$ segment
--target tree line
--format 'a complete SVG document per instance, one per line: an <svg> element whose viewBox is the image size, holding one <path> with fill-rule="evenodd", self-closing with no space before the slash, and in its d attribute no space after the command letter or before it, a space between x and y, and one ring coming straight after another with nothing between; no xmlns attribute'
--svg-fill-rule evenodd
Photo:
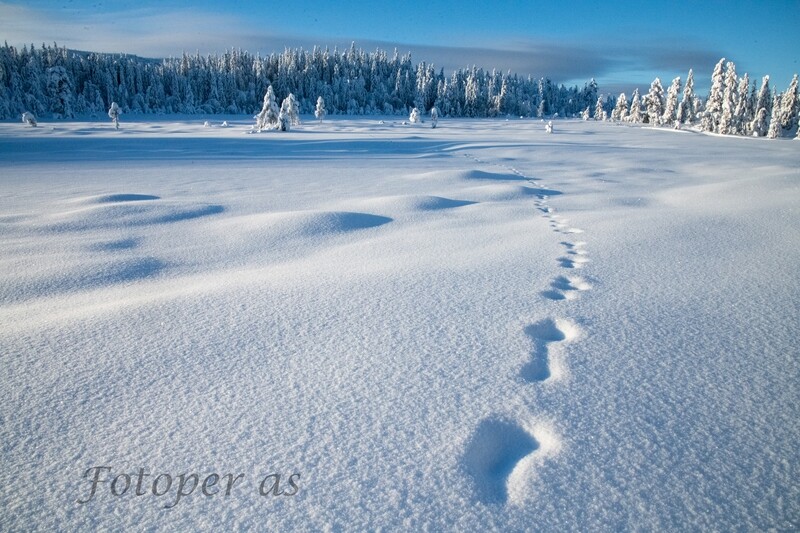
<svg viewBox="0 0 800 533"><path fill-rule="evenodd" d="M14 118L26 111L39 115L69 118L77 116L105 114L111 103L116 101L123 113L162 114L251 114L258 111L267 88L271 85L279 101L293 94L301 113L312 113L321 95L330 114L368 115L373 114L406 115L415 107L425 112L436 106L442 116L465 117L575 115L597 98L597 84L592 80L582 87L558 85L546 78L538 79L474 67L456 70L450 76L426 62L413 63L410 55L391 54L379 49L370 53L352 46L344 51L315 48L311 51L292 49L265 56L235 49L216 55L184 54L178 58L155 60L133 56L72 51L55 45L13 47L6 44L0 48L0 118Z"/></svg>

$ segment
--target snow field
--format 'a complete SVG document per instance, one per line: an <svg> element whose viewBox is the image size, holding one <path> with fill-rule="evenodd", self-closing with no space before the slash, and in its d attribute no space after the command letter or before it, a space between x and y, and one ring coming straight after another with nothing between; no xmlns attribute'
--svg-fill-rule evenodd
<svg viewBox="0 0 800 533"><path fill-rule="evenodd" d="M41 530L134 527L156 530L242 528L345 530L403 530L792 529L798 521L797 384L798 283L798 153L791 142L723 138L572 121L559 122L551 135L539 121L443 121L437 129L355 120L308 121L286 134L243 135L249 124L229 118L230 128L203 128L203 121L122 124L119 131L77 122L24 130L0 123L2 178L2 384L5 401L0 408L4 461L2 507L7 527ZM120 472L245 474L230 497L191 494L166 511L173 498L111 494L106 483L91 503L76 504L88 492L85 470L102 464ZM271 473L300 474L296 497L262 497L257 483ZM14 483L14 472L26 472L29 484Z"/></svg>

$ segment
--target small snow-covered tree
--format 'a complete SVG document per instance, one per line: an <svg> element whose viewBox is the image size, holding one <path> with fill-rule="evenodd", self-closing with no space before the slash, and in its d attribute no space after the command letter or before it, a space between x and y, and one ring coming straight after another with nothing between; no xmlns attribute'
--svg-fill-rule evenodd
<svg viewBox="0 0 800 533"><path fill-rule="evenodd" d="M435 106L431 108L430 113L431 121L431 125L432 129L437 127L439 114L438 110Z"/></svg>
<svg viewBox="0 0 800 533"><path fill-rule="evenodd" d="M410 114L409 118L409 122L413 124L421 122L420 113L417 107L413 107Z"/></svg>
<svg viewBox="0 0 800 533"><path fill-rule="evenodd" d="M681 102L677 110L676 117L676 126L683 124L693 124L695 118L696 98L694 92L693 70L691 68L688 73L686 83L684 88Z"/></svg>
<svg viewBox="0 0 800 533"><path fill-rule="evenodd" d="M121 110L116 102L112 102L112 103L108 111L108 115L111 119L115 125L115 129L119 129L119 118L121 114Z"/></svg>
<svg viewBox="0 0 800 533"><path fill-rule="evenodd" d="M641 106L641 101L638 88L634 90L631 101L629 114L628 118L630 122L635 123L639 123L642 121Z"/></svg>
<svg viewBox="0 0 800 533"><path fill-rule="evenodd" d="M315 117L321 122L326 115L325 103L323 97L319 96L316 103L315 113Z"/></svg>
<svg viewBox="0 0 800 533"><path fill-rule="evenodd" d="M626 96L624 92L619 95L616 104L611 114L612 121L623 121L627 119L628 111L628 104Z"/></svg>
<svg viewBox="0 0 800 533"><path fill-rule="evenodd" d="M285 113L288 118L289 122L291 126L296 126L300 125L299 111L298 107L297 100L291 92L283 102L282 101L281 110L283 113L285 105Z"/></svg>
<svg viewBox="0 0 800 533"><path fill-rule="evenodd" d="M780 120L781 114L780 104L781 100L781 96L776 95L773 100L772 111L767 136L768 138L773 139L781 137L782 131Z"/></svg>
<svg viewBox="0 0 800 533"><path fill-rule="evenodd" d="M291 127L290 108L290 104L288 96L287 98L283 100L280 108L279 115L278 129L281 131L289 131Z"/></svg>
<svg viewBox="0 0 800 533"><path fill-rule="evenodd" d="M649 91L645 98L645 103L648 122L652 125L656 126L660 124L661 117L664 113L664 93L660 78L656 77L653 81Z"/></svg>
<svg viewBox="0 0 800 533"><path fill-rule="evenodd" d="M762 107L757 113L749 128L753 136L760 137L766 136L768 131L767 112L766 108Z"/></svg>
<svg viewBox="0 0 800 533"><path fill-rule="evenodd" d="M599 95L595 105L594 120L599 121L604 120L603 97L602 95Z"/></svg>
<svg viewBox="0 0 800 533"><path fill-rule="evenodd" d="M681 80L679 76L673 79L667 93L667 94L664 112L661 118L661 123L667 125L676 124L677 118L678 96L681 86Z"/></svg>
<svg viewBox="0 0 800 533"><path fill-rule="evenodd" d="M545 127L545 129L546 133L551 134L553 131L553 122L549 120Z"/></svg>
<svg viewBox="0 0 800 533"><path fill-rule="evenodd" d="M586 107L586 109L582 112L581 117L582 115L582 120L587 121L588 121L591 116L590 109L590 107Z"/></svg>
<svg viewBox="0 0 800 533"><path fill-rule="evenodd" d="M276 129L280 127L280 111L275 100L275 96L271 84L267 89L263 102L262 109L256 117L256 127L258 131L262 131L266 129Z"/></svg>
<svg viewBox="0 0 800 533"><path fill-rule="evenodd" d="M36 127L37 125L37 120L33 113L27 111L22 114L22 122L31 126L32 127Z"/></svg>
<svg viewBox="0 0 800 533"><path fill-rule="evenodd" d="M703 131L712 132L718 131L719 124L721 119L725 88L725 74L723 68L726 59L722 57L716 65L712 75L712 84L708 98L706 102L705 109L701 123L701 128Z"/></svg>

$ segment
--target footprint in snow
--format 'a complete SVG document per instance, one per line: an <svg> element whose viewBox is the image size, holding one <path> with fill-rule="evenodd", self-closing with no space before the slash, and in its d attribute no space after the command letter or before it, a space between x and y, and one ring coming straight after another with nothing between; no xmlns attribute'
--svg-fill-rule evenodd
<svg viewBox="0 0 800 533"><path fill-rule="evenodd" d="M542 382L550 378L552 374L551 370L550 351L549 344L554 343L568 342L576 338L580 334L580 330L576 325L569 321L561 319L555 320L547 319L524 328L525 332L531 339L534 345L531 359L521 370L520 375L525 382Z"/></svg>
<svg viewBox="0 0 800 533"><path fill-rule="evenodd" d="M487 419L480 423L467 446L463 458L463 466L473 482L476 495L479 501L489 504L505 504L509 498L509 486L513 481L514 474L523 459L539 448L539 442L527 431L515 422L503 419Z"/></svg>
<svg viewBox="0 0 800 533"><path fill-rule="evenodd" d="M589 290L592 286L579 276L557 276L551 284L551 290L545 291L541 294L546 298L557 301L574 299L578 292Z"/></svg>

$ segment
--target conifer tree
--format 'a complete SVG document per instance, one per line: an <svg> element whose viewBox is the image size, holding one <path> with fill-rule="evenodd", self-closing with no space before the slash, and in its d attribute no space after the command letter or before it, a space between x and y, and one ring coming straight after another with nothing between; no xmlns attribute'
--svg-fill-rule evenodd
<svg viewBox="0 0 800 533"><path fill-rule="evenodd" d="M723 66L726 58L721 58L716 65L712 75L712 84L701 123L701 130L709 132L714 132L718 131L719 124L721 119L725 88L725 76Z"/></svg>
<svg viewBox="0 0 800 533"><path fill-rule="evenodd" d="M628 104L626 96L624 92L620 93L615 106L612 112L612 121L626 121L628 114Z"/></svg>
<svg viewBox="0 0 800 533"><path fill-rule="evenodd" d="M731 134L736 133L735 120L735 111L738 106L738 80L735 69L735 64L732 62L726 62L725 81L723 94L722 109L717 132L724 134Z"/></svg>
<svg viewBox="0 0 800 533"><path fill-rule="evenodd" d="M661 122L666 125L675 124L677 119L678 95L681 87L681 80L679 76L673 79L668 91L663 115L661 118Z"/></svg>
<svg viewBox="0 0 800 533"><path fill-rule="evenodd" d="M664 101L663 89L660 78L656 77L652 83L649 91L645 98L646 111L648 120L651 125L658 126L660 123L661 118L664 113Z"/></svg>
<svg viewBox="0 0 800 533"><path fill-rule="evenodd" d="M767 134L767 138L774 139L781 137L782 131L780 118L781 120L781 95L774 95L771 118Z"/></svg>
<svg viewBox="0 0 800 533"><path fill-rule="evenodd" d="M696 98L694 92L693 70L691 68L688 73L686 83L683 92L682 99L677 111L676 116L677 125L682 124L693 124L695 119Z"/></svg>
<svg viewBox="0 0 800 533"><path fill-rule="evenodd" d="M315 116L319 121L321 123L326 114L325 103L323 97L319 96L316 103L315 112L314 111Z"/></svg>
<svg viewBox="0 0 800 533"><path fill-rule="evenodd" d="M256 117L257 120L256 127L258 131L262 131L266 129L277 129L280 124L280 119L279 115L280 111L275 100L275 97L272 85L269 85L263 100L262 110L260 112Z"/></svg>
<svg viewBox="0 0 800 533"><path fill-rule="evenodd" d="M635 123L640 123L642 120L641 105L641 101L638 88L636 88L632 96L630 107L629 115L628 117L630 122Z"/></svg>
<svg viewBox="0 0 800 533"><path fill-rule="evenodd" d="M603 99L602 95L599 95L596 102L595 107L594 116L594 120L598 121L602 121L604 118Z"/></svg>
<svg viewBox="0 0 800 533"><path fill-rule="evenodd" d="M780 123L783 130L789 131L797 126L798 114L800 111L800 103L798 100L798 75L795 73L789 87L783 94L780 101Z"/></svg>

